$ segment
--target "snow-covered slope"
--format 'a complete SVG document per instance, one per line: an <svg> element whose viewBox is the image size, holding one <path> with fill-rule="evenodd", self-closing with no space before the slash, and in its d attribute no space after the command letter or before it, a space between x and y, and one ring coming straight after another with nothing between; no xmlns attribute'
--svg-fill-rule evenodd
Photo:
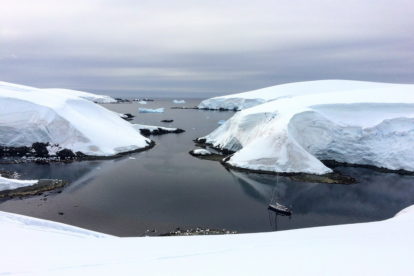
<svg viewBox="0 0 414 276"><path fill-rule="evenodd" d="M114 113L92 102L70 94L11 84L1 83L0 88L0 145L8 147L30 146L36 142L47 143L77 152L95 156L109 156L124 152L135 150L147 147L150 141L141 135L127 122Z"/></svg>
<svg viewBox="0 0 414 276"><path fill-rule="evenodd" d="M6 82L1 82L0 80L0 89L14 90L22 92L25 91L29 92L35 89L40 90L44 90L59 93L62 95L69 96L75 96L92 101L96 103L116 103L117 101L111 97L106 95L93 94L93 93L86 92L74 90L57 88L47 88L43 89L17 84L10 83Z"/></svg>
<svg viewBox="0 0 414 276"><path fill-rule="evenodd" d="M33 185L37 183L39 182L36 180L21 180L6 178L1 176L1 173L0 176L0 191L16 189L19 188Z"/></svg>
<svg viewBox="0 0 414 276"><path fill-rule="evenodd" d="M377 275L413 275L414 271L412 264L412 248L414 244L414 207L408 207L392 219L376 222L265 233L215 236L181 237L119 238L61 224L8 213L0 212L0 239L4 252L0 260L0 274L59 275L217 275Z"/></svg>
<svg viewBox="0 0 414 276"><path fill-rule="evenodd" d="M302 95L271 101L236 113L233 117L210 134L202 138L216 147L237 152L228 161L229 165L241 168L264 171L294 173L299 172L321 174L332 172L318 160L334 160L348 163L370 165L395 170L401 169L410 171L414 171L414 85L387 85L383 87L361 89L327 93Z"/></svg>
<svg viewBox="0 0 414 276"><path fill-rule="evenodd" d="M45 89L45 90L66 95L72 95L92 101L96 103L101 103L99 104L106 103L116 103L117 101L113 98L109 96L105 95L94 94L92 93L74 90L67 89L53 88L47 88L49 89Z"/></svg>
<svg viewBox="0 0 414 276"><path fill-rule="evenodd" d="M240 110L255 106L269 101L284 98L288 98L293 96L320 93L328 93L361 89L382 88L399 86L396 84L370 82L346 80L317 80L315 81L310 81L290 83L273 86L247 92L216 97L204 100L200 103L198 107L204 109L217 109Z"/></svg>

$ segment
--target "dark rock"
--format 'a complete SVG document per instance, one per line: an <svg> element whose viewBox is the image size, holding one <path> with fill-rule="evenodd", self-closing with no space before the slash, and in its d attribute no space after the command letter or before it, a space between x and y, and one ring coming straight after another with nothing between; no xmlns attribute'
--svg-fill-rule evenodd
<svg viewBox="0 0 414 276"><path fill-rule="evenodd" d="M12 172L8 171L0 170L0 175L5 178L14 179L18 179L17 175L18 176L19 176L17 172Z"/></svg>
<svg viewBox="0 0 414 276"><path fill-rule="evenodd" d="M130 113L125 113L121 118L127 121L130 121L134 119L132 118L136 117Z"/></svg>
<svg viewBox="0 0 414 276"><path fill-rule="evenodd" d="M76 157L75 153L72 153L74 152L68 149L64 149L62 150L57 152L56 155L62 160L72 160Z"/></svg>
<svg viewBox="0 0 414 276"><path fill-rule="evenodd" d="M76 157L79 158L83 158L87 156L88 155L86 155L83 153L79 151L77 152L76 153Z"/></svg>
<svg viewBox="0 0 414 276"><path fill-rule="evenodd" d="M414 175L414 172L401 169L399 170L393 170L381 167L371 166L373 165L355 164L347 163L343 162L339 162L334 160L321 160L322 163L326 166L330 168L334 168L339 166L344 167L355 167L366 168L374 170L379 172L390 173L396 173L402 175Z"/></svg>
<svg viewBox="0 0 414 276"><path fill-rule="evenodd" d="M63 149L57 152L56 155L50 156L49 153L46 157L41 157L37 156L43 152L44 146L49 144L34 143L36 150L32 147L10 147L0 146L0 162L4 164L13 164L26 163L31 162L41 164L49 164L52 162L66 162L88 160L98 160L113 159L121 157L131 153L141 152L147 150L151 148L156 144L152 141L147 141L147 146L143 148L127 152L122 153L112 156L92 156L86 155L80 152L72 153L74 152L68 149ZM179 130L175 133L183 132ZM59 145L55 145L53 146L59 147Z"/></svg>
<svg viewBox="0 0 414 276"><path fill-rule="evenodd" d="M229 111L236 112L240 110L236 107L232 108L233 109L229 109L223 108L222 107L217 109L209 108L194 108L196 109L210 111L217 111L224 112Z"/></svg>
<svg viewBox="0 0 414 276"><path fill-rule="evenodd" d="M128 118L134 118L135 116L130 113L125 113L124 115Z"/></svg>
<svg viewBox="0 0 414 276"><path fill-rule="evenodd" d="M213 144L209 143L207 143L205 138L198 138L193 141L196 143L196 146L203 147L203 148L208 147L213 149L223 154L224 155L229 155L235 153L235 151L230 150L222 148L221 148L218 146L214 146Z"/></svg>
<svg viewBox="0 0 414 276"><path fill-rule="evenodd" d="M132 101L128 99L116 98L114 99L118 102L116 103L129 103Z"/></svg>
<svg viewBox="0 0 414 276"><path fill-rule="evenodd" d="M173 130L166 130L162 128L158 128L152 131L151 131L147 129L140 129L140 133L144 136L147 137L151 135L161 135L165 134L174 133L176 134L185 132L185 130L177 128Z"/></svg>
<svg viewBox="0 0 414 276"><path fill-rule="evenodd" d="M195 154L193 150L189 152L189 154L200 159L206 160L217 161L223 161L221 160L227 156L221 154L213 153L207 155Z"/></svg>
<svg viewBox="0 0 414 276"><path fill-rule="evenodd" d="M41 143L37 142L32 144L32 148L35 152L35 156L38 157L49 157L49 153L47 147L48 145L49 147L49 143Z"/></svg>
<svg viewBox="0 0 414 276"><path fill-rule="evenodd" d="M161 120L161 122L166 123L170 123L174 121L175 120L169 119L164 119L166 120Z"/></svg>
<svg viewBox="0 0 414 276"><path fill-rule="evenodd" d="M290 175L289 178L293 180L293 181L304 182L320 183L335 184L353 184L357 182L355 178L337 173L334 172L332 173L322 175L306 174L303 173Z"/></svg>
<svg viewBox="0 0 414 276"><path fill-rule="evenodd" d="M237 234L237 232L224 229L216 229L204 228L196 227L198 228L190 229L185 229L177 228L173 231L167 233L161 234L159 235L162 236L186 236L207 235L212 235L233 234Z"/></svg>
<svg viewBox="0 0 414 276"><path fill-rule="evenodd" d="M205 144L206 143L206 139L204 138L197 138L195 141L198 143Z"/></svg>
<svg viewBox="0 0 414 276"><path fill-rule="evenodd" d="M140 129L140 134L146 137L150 136L152 133L150 130L146 129Z"/></svg>
<svg viewBox="0 0 414 276"><path fill-rule="evenodd" d="M171 107L171 109L194 109L198 110L200 108L196 107L188 107L178 106L174 106L176 107Z"/></svg>
<svg viewBox="0 0 414 276"><path fill-rule="evenodd" d="M8 157L17 156L21 157L33 154L31 151L31 148L27 147L7 147L3 146L1 147L0 148L0 157Z"/></svg>

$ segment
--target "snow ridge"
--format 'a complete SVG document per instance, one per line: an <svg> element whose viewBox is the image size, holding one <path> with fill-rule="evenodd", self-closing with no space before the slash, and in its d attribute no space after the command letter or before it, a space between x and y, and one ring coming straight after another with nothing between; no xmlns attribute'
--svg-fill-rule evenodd
<svg viewBox="0 0 414 276"><path fill-rule="evenodd" d="M233 110L241 110L255 106L270 101L301 95L327 93L364 89L370 89L388 87L397 87L401 85L397 84L383 83L347 80L316 80L314 81L310 81L282 84L246 92L210 98L202 101L197 107L201 109L209 109L216 110L220 109Z"/></svg>
<svg viewBox="0 0 414 276"><path fill-rule="evenodd" d="M305 94L275 100L240 111L210 134L204 137L205 141L218 148L237 152L226 161L231 166L253 170L275 172L324 174L332 171L319 160L332 160L354 164L369 165L394 170L414 171L414 111L414 85L402 85L376 84L374 88L356 89L328 92L310 94L305 83L301 83Z"/></svg>

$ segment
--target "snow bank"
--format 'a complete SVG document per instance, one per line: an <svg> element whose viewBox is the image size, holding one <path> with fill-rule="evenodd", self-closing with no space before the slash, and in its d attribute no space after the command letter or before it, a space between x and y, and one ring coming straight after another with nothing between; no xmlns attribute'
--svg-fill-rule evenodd
<svg viewBox="0 0 414 276"><path fill-rule="evenodd" d="M332 171L319 161L322 160L334 160L347 163L369 165L395 170L403 170L414 171L414 85L402 85L378 84L376 88L354 89L336 92L293 96L272 101L238 112L229 120L203 139L218 148L236 152L227 162L231 166L253 170L274 172L326 174Z"/></svg>
<svg viewBox="0 0 414 276"><path fill-rule="evenodd" d="M140 113L162 113L164 112L164 108L151 109L147 108L140 108L138 109Z"/></svg>
<svg viewBox="0 0 414 276"><path fill-rule="evenodd" d="M71 275L230 275L272 275L276 273L283 275L412 275L414 271L411 252L414 245L414 208L410 207L402 211L395 217L386 221L375 222L264 233L214 236L130 238L118 238L62 224L8 213L0 212L0 240L5 251L1 257L0 274Z"/></svg>
<svg viewBox="0 0 414 276"><path fill-rule="evenodd" d="M393 84L369 82L345 80L318 80L316 81L311 81L291 83L283 84L246 92L216 97L204 100L197 106L202 109L211 109L216 110L220 109L235 110L240 110L255 106L269 101L301 95L321 93L329 93L343 91L347 91L359 89L365 89L387 87L395 87L399 85Z"/></svg>
<svg viewBox="0 0 414 276"><path fill-rule="evenodd" d="M69 93L59 93L55 91L11 84L1 83L0 88L0 146L12 147L29 146L36 142L47 143L77 152L94 156L110 156L147 147L150 140L142 136L128 123L120 118L117 114L91 102Z"/></svg>
<svg viewBox="0 0 414 276"><path fill-rule="evenodd" d="M38 183L38 180L19 180L15 179L5 178L0 175L0 191L10 190L19 188L33 185Z"/></svg>

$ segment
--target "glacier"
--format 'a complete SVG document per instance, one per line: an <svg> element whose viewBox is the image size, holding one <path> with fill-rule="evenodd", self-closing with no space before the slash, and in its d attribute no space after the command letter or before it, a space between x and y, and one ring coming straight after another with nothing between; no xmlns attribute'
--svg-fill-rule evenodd
<svg viewBox="0 0 414 276"><path fill-rule="evenodd" d="M126 152L147 148L151 141L138 133L131 124L120 118L119 115L91 101L70 93L58 93L57 91L5 83L0 84L0 146L5 147L17 147L30 146L34 143L42 143L49 144L50 155L56 153L57 149L67 149L90 156L111 156Z"/></svg>
<svg viewBox="0 0 414 276"><path fill-rule="evenodd" d="M316 80L314 81L307 81L282 84L246 92L215 97L204 100L198 105L198 109L225 110L241 110L255 106L270 101L301 95L320 93L330 93L334 92L355 90L362 89L371 89L385 87L393 87L404 86L404 84L399 84L383 83L360 81L348 80Z"/></svg>
<svg viewBox="0 0 414 276"><path fill-rule="evenodd" d="M366 87L357 89L353 86L348 90L349 81L335 81L316 81L322 88L321 94L313 81L310 90L307 82L291 84L297 94L263 103L250 108L243 109L211 133L198 139L218 149L234 152L225 162L228 166L251 170L268 172L326 174L333 171L321 162L321 160L332 160L344 163L373 166L393 170L414 171L414 85L373 83L368 83ZM324 88L336 84L332 91ZM253 97L254 93L248 95Z"/></svg>
<svg viewBox="0 0 414 276"><path fill-rule="evenodd" d="M56 88L48 88L44 90L47 90L53 92L62 94L75 96L89 100L96 103L102 104L113 103L117 103L117 100L109 96L105 95L94 94L92 93L68 89Z"/></svg>
<svg viewBox="0 0 414 276"><path fill-rule="evenodd" d="M94 94L92 93L81 91L68 89L56 88L43 88L42 90L58 93L62 95L71 96L75 96L80 97L93 102L102 104L107 103L116 103L117 101L113 98L109 96L105 95ZM23 92L24 91L29 92L33 90L34 89L40 90L40 88L36 88L24 85L17 84L5 82L0 81L0 89L6 89L10 91L16 90L17 91Z"/></svg>

